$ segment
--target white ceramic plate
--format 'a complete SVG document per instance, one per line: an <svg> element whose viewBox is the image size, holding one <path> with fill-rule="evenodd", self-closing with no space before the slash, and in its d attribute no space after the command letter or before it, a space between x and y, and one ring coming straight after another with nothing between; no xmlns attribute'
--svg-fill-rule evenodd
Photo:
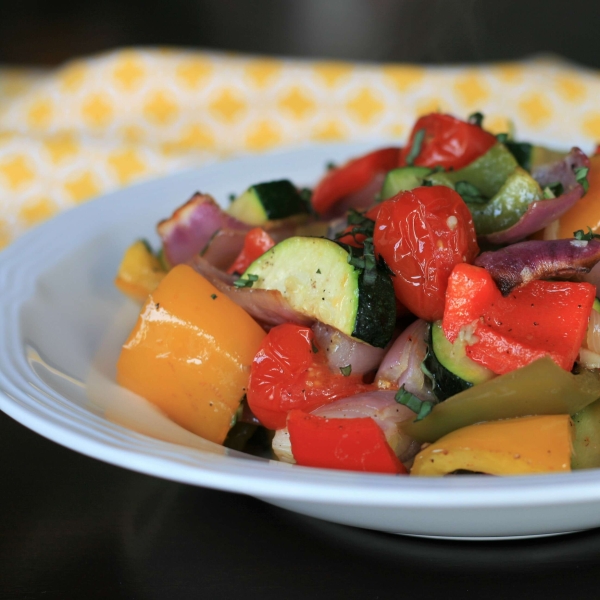
<svg viewBox="0 0 600 600"><path fill-rule="evenodd" d="M311 147L289 152L238 159L121 190L63 214L21 238L0 254L0 409L33 430L76 451L133 470L181 482L248 494L288 509L335 522L396 533L473 538L544 535L600 526L600 470L549 476L503 478L471 477L428 479L331 471L292 466L230 451L188 433L171 423L144 401L114 385L114 366L121 344L135 321L138 310L115 290L112 281L123 251L135 238L146 237L155 242L154 225L198 189L213 193L219 201L257 181L287 177L299 184L312 184L320 175L326 160L341 160L372 148L374 143Z"/></svg>

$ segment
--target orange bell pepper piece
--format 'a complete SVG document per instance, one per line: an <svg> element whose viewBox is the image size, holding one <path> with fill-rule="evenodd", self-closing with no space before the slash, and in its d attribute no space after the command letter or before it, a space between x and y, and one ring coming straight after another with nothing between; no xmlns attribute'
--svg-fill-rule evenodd
<svg viewBox="0 0 600 600"><path fill-rule="evenodd" d="M263 329L241 308L220 292L203 277L186 265L178 265L167 274L143 307L137 322L123 348L117 364L117 382L155 404L179 425L213 442L223 443L247 386L251 363L265 335Z"/></svg>

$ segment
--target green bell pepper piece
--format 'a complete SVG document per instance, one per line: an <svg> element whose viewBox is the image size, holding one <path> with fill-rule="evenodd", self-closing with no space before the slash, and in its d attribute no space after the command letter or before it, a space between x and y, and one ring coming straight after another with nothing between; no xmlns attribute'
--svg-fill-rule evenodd
<svg viewBox="0 0 600 600"><path fill-rule="evenodd" d="M526 211L530 204L543 198L543 193L538 183L524 169L517 167L504 183L500 189L491 199L484 203L468 203L474 222L477 235L485 235L506 229L517 223Z"/></svg>
<svg viewBox="0 0 600 600"><path fill-rule="evenodd" d="M454 430L481 422L522 416L563 414L574 415L600 397L600 373L586 370L577 375L567 372L554 363L550 357L543 357L524 367L479 384L451 397L435 406L429 415L417 422L410 420L402 423L401 427L406 434L420 442L434 442Z"/></svg>
<svg viewBox="0 0 600 600"><path fill-rule="evenodd" d="M596 468L600 467L600 400L597 400L572 416L574 426L573 451L571 463L572 469L577 469Z"/></svg>
<svg viewBox="0 0 600 600"><path fill-rule="evenodd" d="M497 194L506 180L514 171L519 166L513 155L502 143L498 142L485 153L474 161L465 167L455 171L449 171L445 174L455 183L459 181L466 181L472 184L481 192L483 196L490 198Z"/></svg>

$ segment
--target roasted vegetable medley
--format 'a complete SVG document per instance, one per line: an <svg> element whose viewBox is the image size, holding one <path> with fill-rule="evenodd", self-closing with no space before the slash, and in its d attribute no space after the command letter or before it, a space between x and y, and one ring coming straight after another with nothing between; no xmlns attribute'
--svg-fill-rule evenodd
<svg viewBox="0 0 600 600"><path fill-rule="evenodd" d="M145 241L137 241L126 251L116 277L117 288L143 305L137 322L123 348L117 364L117 382L147 399L179 425L209 440L235 449L261 451L280 460L310 467L428 476L470 473L505 475L561 472L600 466L600 265L600 155L587 155L579 148L559 152L488 132L480 112L463 120L437 112L417 119L405 147L384 147L340 165L329 165L312 190L286 180L259 182L234 194L226 211L208 194L199 192L156 227L163 244L156 254Z"/></svg>

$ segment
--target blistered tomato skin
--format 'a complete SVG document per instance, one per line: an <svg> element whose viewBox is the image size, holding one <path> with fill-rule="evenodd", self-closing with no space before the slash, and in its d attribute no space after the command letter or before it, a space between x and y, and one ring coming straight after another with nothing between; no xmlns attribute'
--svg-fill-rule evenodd
<svg viewBox="0 0 600 600"><path fill-rule="evenodd" d="M453 189L443 186L424 186L400 193L382 203L376 221L374 233L374 245L377 256L382 258L394 274L392 280L397 299L415 315L428 321L434 321L442 318L444 310L444 300L449 276L456 264L473 261L479 252L472 217L462 198Z"/></svg>
<svg viewBox="0 0 600 600"><path fill-rule="evenodd" d="M318 349L314 340L314 334L310 328L291 324L284 324L273 328L265 338L252 364L247 393L248 403L253 413L266 428L277 430L285 427L287 416L290 410L297 409L308 412L336 400L371 390L374 386L362 383L362 376L335 374L329 368L324 351Z"/></svg>

